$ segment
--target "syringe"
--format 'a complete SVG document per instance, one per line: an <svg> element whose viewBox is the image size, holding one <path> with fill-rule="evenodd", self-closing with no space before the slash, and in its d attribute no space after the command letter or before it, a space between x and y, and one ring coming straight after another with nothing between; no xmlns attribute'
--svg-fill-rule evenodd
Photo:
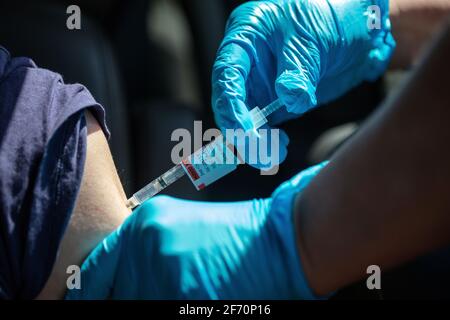
<svg viewBox="0 0 450 320"><path fill-rule="evenodd" d="M221 165L199 164L192 160L202 159L203 151L213 148L224 148L222 143L215 143L221 139L216 139L195 152L180 163L170 169L138 191L134 193L132 197L127 200L127 207L131 209L141 204L148 199L152 197L185 175L187 174L198 190L202 189L206 186L219 179L235 169L237 165L223 164ZM254 108L250 111L250 116L254 125L253 129L257 129L267 123L267 117L278 109L283 105L278 98L261 110L258 106ZM218 150L225 152L234 152L226 148Z"/></svg>

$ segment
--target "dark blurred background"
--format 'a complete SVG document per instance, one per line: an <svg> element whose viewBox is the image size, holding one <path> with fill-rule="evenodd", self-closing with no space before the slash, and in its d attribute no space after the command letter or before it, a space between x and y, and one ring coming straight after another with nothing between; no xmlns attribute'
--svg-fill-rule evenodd
<svg viewBox="0 0 450 320"><path fill-rule="evenodd" d="M172 131L177 128L186 128L192 131L194 120L203 120L203 130L215 126L210 104L211 89L210 76L216 52L222 38L227 17L233 9L244 1L228 0L137 0L21 1L2 1L0 5L0 44L7 48L13 56L29 56L40 66L61 73L66 83L83 83L107 110L107 122L112 134L110 145L119 174L128 195L173 166L170 156L172 148L177 143L170 140ZM239 200L269 196L278 185L307 166L326 159L335 149L357 130L358 126L379 104L395 82L382 79L374 83L365 83L334 103L319 108L303 116L300 121L292 121L282 126L290 135L289 157L275 176L262 176L258 170L244 166L198 193L187 178L169 187L165 193L183 198L218 201ZM446 275L450 262L447 253L438 252L383 276L382 291L367 291L364 281L339 292L335 298L390 298L439 297L448 296L447 290L442 290L450 281ZM81 30L68 30L66 26L66 7L76 3L81 9ZM430 272L436 274L433 280L427 276Z"/></svg>

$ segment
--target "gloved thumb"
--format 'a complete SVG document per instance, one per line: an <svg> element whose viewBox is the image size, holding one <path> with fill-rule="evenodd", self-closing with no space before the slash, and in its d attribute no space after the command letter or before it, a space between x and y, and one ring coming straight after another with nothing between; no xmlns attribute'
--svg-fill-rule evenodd
<svg viewBox="0 0 450 320"><path fill-rule="evenodd" d="M259 129L254 131L247 131L246 134L240 135L235 135L233 143L236 147L239 154L245 162L253 167L264 171L268 171L282 163L287 158L287 147L289 143L289 138L285 131L280 129L270 127L267 123Z"/></svg>
<svg viewBox="0 0 450 320"><path fill-rule="evenodd" d="M295 69L286 69L276 78L275 89L278 96L285 105L288 112L298 114L302 114L306 112L317 105L316 90L316 86L311 79L306 70L300 67L295 67Z"/></svg>

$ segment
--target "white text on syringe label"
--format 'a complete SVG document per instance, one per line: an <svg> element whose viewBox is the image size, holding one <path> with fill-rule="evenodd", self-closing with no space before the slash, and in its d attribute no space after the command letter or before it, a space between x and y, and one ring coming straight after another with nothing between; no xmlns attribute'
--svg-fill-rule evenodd
<svg viewBox="0 0 450 320"><path fill-rule="evenodd" d="M186 158L181 163L183 168L198 191L226 175L236 169L237 165L244 162L233 145L225 143L223 136L219 136L215 140L196 151Z"/></svg>

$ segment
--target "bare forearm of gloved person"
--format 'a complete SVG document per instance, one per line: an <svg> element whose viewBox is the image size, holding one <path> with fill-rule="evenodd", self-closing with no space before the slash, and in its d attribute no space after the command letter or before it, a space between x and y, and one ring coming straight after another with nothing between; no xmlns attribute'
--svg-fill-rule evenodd
<svg viewBox="0 0 450 320"><path fill-rule="evenodd" d="M397 43L397 47L394 53L391 64L391 68L409 68L412 64L416 62L421 50L429 43L450 14L450 0L390 0L390 16L392 24L392 32Z"/></svg>
<svg viewBox="0 0 450 320"><path fill-rule="evenodd" d="M423 60L420 67L413 74L408 83L396 97L386 103L337 154L296 200L296 218L298 239L305 272L314 291L319 294L324 294L367 276L366 269L369 265L379 265L383 271L448 243L450 239L450 199L448 195L450 176L450 128L448 124L450 117L448 81L450 70L450 29L448 23L446 30L434 47L434 51Z"/></svg>

